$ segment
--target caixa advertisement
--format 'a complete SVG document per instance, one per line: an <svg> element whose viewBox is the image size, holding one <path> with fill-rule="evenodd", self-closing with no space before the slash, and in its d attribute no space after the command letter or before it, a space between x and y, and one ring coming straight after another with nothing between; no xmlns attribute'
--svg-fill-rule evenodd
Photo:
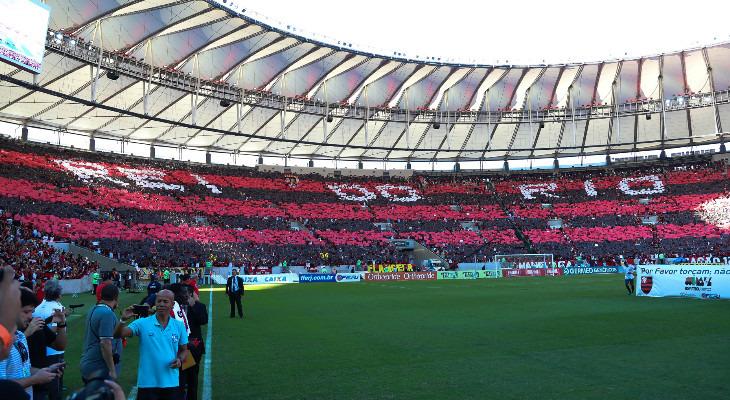
<svg viewBox="0 0 730 400"><path fill-rule="evenodd" d="M666 297L670 296L689 297L705 299L730 299L730 266L724 265L703 265L652 265L640 266L637 270L637 296Z"/></svg>

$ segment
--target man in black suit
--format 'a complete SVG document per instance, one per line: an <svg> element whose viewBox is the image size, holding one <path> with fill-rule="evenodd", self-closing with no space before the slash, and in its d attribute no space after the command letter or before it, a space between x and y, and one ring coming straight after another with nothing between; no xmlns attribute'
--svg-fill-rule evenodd
<svg viewBox="0 0 730 400"><path fill-rule="evenodd" d="M182 306L186 314L190 330L188 341L190 352L195 361L195 365L188 367L184 366L180 374L180 386L186 393L185 400L198 400L198 390L199 372L202 356L205 352L205 347L202 335L201 325L206 325L208 322L208 313L205 304L195 300L193 296L194 290L192 286L188 284L181 284L182 290L176 295L176 299Z"/></svg>
<svg viewBox="0 0 730 400"><path fill-rule="evenodd" d="M243 282L242 278L238 276L238 272L235 268L232 271L232 276L228 278L225 290L228 297L231 305L230 318L235 318L234 308L234 304L237 306L239 317L243 319L242 303L241 301L244 294Z"/></svg>

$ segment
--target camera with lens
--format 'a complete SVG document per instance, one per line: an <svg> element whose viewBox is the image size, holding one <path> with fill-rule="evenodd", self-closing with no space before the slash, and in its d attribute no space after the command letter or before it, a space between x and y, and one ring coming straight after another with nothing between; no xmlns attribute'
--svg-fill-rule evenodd
<svg viewBox="0 0 730 400"><path fill-rule="evenodd" d="M107 385L104 381L110 379L109 375L105 371L99 370L91 374L84 388L68 396L65 400L115 400L115 395L113 389Z"/></svg>

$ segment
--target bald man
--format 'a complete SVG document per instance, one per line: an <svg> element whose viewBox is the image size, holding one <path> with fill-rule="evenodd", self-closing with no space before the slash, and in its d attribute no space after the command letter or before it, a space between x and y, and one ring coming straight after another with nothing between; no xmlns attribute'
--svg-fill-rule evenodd
<svg viewBox="0 0 730 400"><path fill-rule="evenodd" d="M179 389L179 371L187 355L187 345L188 339L186 327L183 323L170 317L170 311L174 304L174 294L168 290L161 290L157 295L155 302L156 312L151 316L137 319L126 327L126 322L135 315L133 305L123 310L121 318L114 331L114 338L125 338L138 335L140 342L140 352L137 383L139 400L182 400L182 393Z"/></svg>

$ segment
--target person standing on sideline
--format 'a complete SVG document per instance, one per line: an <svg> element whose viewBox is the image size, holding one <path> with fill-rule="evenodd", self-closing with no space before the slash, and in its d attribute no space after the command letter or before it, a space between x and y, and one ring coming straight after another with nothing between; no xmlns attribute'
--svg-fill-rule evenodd
<svg viewBox="0 0 730 400"><path fill-rule="evenodd" d="M94 294L96 294L96 290L98 285L99 285L101 277L99 273L99 269L95 270L92 276L92 283L93 287L92 292Z"/></svg>
<svg viewBox="0 0 730 400"><path fill-rule="evenodd" d="M242 303L242 298L244 294L243 282L242 278L238 276L238 271L234 268L232 271L232 276L228 278L225 290L226 296L228 296L230 303L230 318L235 318L234 306L238 306L237 307L239 318L243 318Z"/></svg>
<svg viewBox="0 0 730 400"><path fill-rule="evenodd" d="M635 289L634 276L636 269L634 265L629 265L626 267L625 280L625 285L628 291L628 295L631 295L635 293Z"/></svg>
<svg viewBox="0 0 730 400"><path fill-rule="evenodd" d="M87 316L85 333L80 364L82 379L85 383L95 371L102 370L112 378L118 378L121 371L122 341L113 337L114 330L118 322L114 309L118 308L118 301L119 289L113 285L106 285L101 292L101 302L92 307Z"/></svg>
<svg viewBox="0 0 730 400"><path fill-rule="evenodd" d="M112 279L113 275L108 272L106 272L102 274L102 281L97 287L95 292L97 300L97 302L101 302L101 291L106 285L113 284L113 280Z"/></svg>
<svg viewBox="0 0 730 400"><path fill-rule="evenodd" d="M46 282L44 290L44 299L41 303L35 310L33 316L45 320L52 317L56 310L60 310L67 318L70 313L60 302L62 295L62 288L60 282L54 279ZM62 375L58 379L53 381L47 385L49 400L61 400L61 389L63 386ZM48 359L46 364L50 365L64 362L64 350L57 350L51 347L47 347L46 352ZM57 323L52 323L47 325L54 333L58 333Z"/></svg>
<svg viewBox="0 0 730 400"><path fill-rule="evenodd" d="M170 271L166 268L163 272L163 280L165 284L170 284Z"/></svg>
<svg viewBox="0 0 730 400"><path fill-rule="evenodd" d="M145 318L139 318L126 327L126 322L135 315L133 306L124 309L120 320L115 327L114 334L115 338L139 337L140 352L137 382L138 391L137 400L182 400L182 394L179 387L179 371L187 355L187 347L188 339L184 323L171 318L170 313L174 303L174 294L168 290L162 290L157 294L155 303L156 309L155 314Z"/></svg>

